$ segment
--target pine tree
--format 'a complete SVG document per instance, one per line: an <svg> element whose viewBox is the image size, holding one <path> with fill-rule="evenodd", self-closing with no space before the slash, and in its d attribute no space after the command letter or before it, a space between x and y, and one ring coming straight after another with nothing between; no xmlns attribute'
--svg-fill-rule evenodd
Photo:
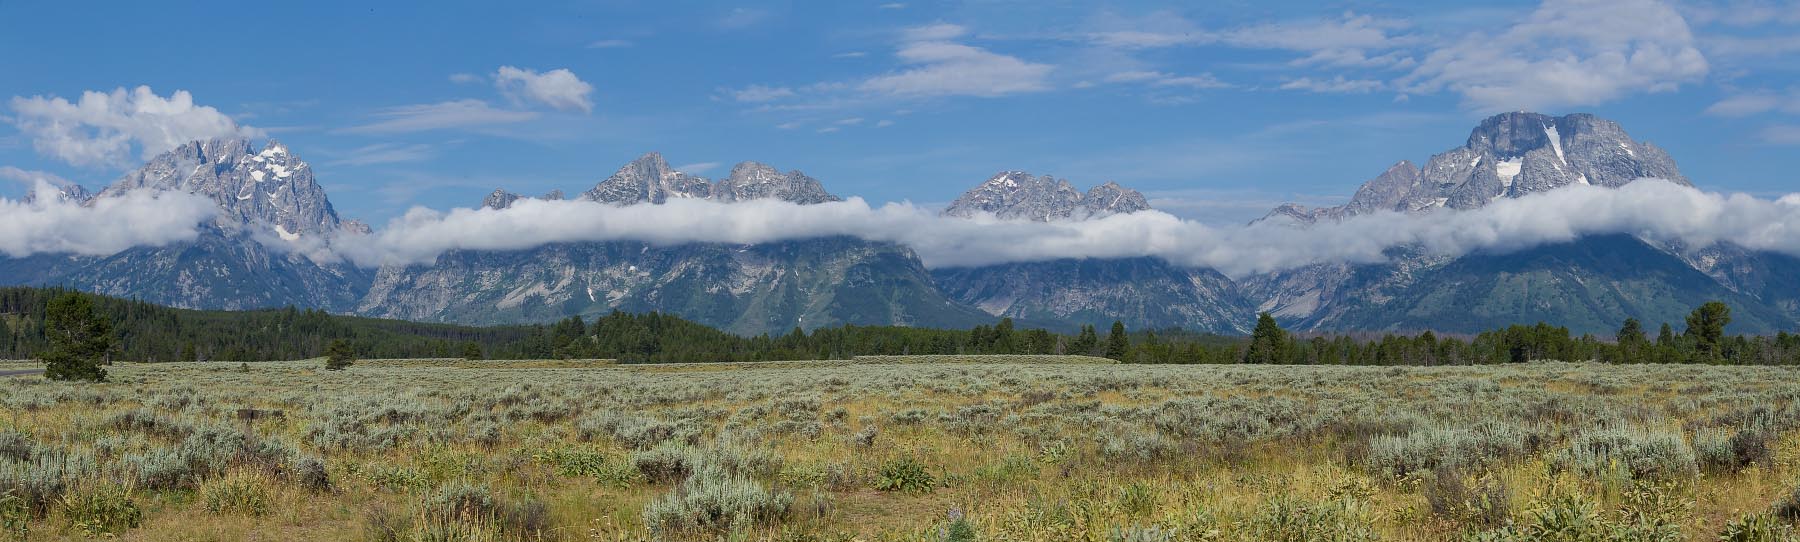
<svg viewBox="0 0 1800 542"><path fill-rule="evenodd" d="M484 358L481 343L471 340L464 343L462 350L462 358L470 360L479 360Z"/></svg>
<svg viewBox="0 0 1800 542"><path fill-rule="evenodd" d="M355 354L349 342L340 339L332 341L326 350L327 360L324 367L328 370L342 370L352 365L355 360Z"/></svg>
<svg viewBox="0 0 1800 542"><path fill-rule="evenodd" d="M1107 341L1104 357L1124 362L1128 355L1131 345L1124 326L1121 321L1115 321L1112 325Z"/></svg>
<svg viewBox="0 0 1800 542"><path fill-rule="evenodd" d="M1097 336L1097 332L1093 325L1083 325L1078 335L1070 345L1070 353L1078 355L1090 355L1094 354L1096 349L1099 345L1099 340Z"/></svg>
<svg viewBox="0 0 1800 542"><path fill-rule="evenodd" d="M1287 334L1278 324L1270 313L1264 312L1259 315L1246 356L1246 362L1254 364L1268 364L1281 363L1287 350L1288 339Z"/></svg>
<svg viewBox="0 0 1800 542"><path fill-rule="evenodd" d="M1661 326L1656 343L1659 348L1670 348L1674 346L1674 336L1671 325L1665 322Z"/></svg>
<svg viewBox="0 0 1800 542"><path fill-rule="evenodd" d="M50 348L38 355L46 363L45 377L52 380L81 380L100 382L106 380L106 372L101 366L103 357L113 346L111 323L96 314L93 302L88 296L73 291L56 296L48 303L45 316L45 334Z"/></svg>
<svg viewBox="0 0 1800 542"><path fill-rule="evenodd" d="M1716 361L1719 357L1725 327L1731 320L1729 307L1722 302L1710 301L1695 309L1686 319L1687 327L1685 334L1693 339L1697 355L1704 361Z"/></svg>
<svg viewBox="0 0 1800 542"><path fill-rule="evenodd" d="M1618 332L1616 336L1616 340L1621 346L1630 345L1640 345L1648 341L1640 322L1634 318L1627 318Z"/></svg>

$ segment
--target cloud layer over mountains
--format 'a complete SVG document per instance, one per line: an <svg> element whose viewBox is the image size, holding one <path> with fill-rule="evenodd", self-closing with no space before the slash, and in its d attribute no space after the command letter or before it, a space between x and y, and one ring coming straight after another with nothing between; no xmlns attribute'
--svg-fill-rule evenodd
<svg viewBox="0 0 1800 542"><path fill-rule="evenodd" d="M549 243L630 240L665 245L699 242L746 244L839 235L911 246L930 267L957 267L1064 258L1159 257L1179 264L1215 268L1233 277L1328 262L1382 262L1388 249L1411 245L1442 255L1514 250L1591 235L1623 233L1699 247L1726 240L1749 248L1800 255L1800 193L1772 201L1746 195L1710 193L1651 179L1615 189L1578 185L1515 199L1503 199L1470 211L1441 210L1424 214L1376 213L1302 229L1271 221L1236 227L1215 227L1152 210L1083 221L1042 223L941 217L932 209L906 204L870 205L860 198L805 206L767 199L730 204L676 198L664 204L617 207L594 202L523 199L506 209L413 209L370 235L338 235L324 251L314 240L299 239L292 248L320 258L340 258L364 267L429 263L445 251L523 249ZM155 197L142 193L97 200L90 208L63 202L22 203L0 200L0 251L16 256L48 252L106 254L137 245L156 245L193 238L196 224L213 216L212 206L202 198L171 194ZM265 244L287 242L265 237Z"/></svg>
<svg viewBox="0 0 1800 542"><path fill-rule="evenodd" d="M55 197L58 189L47 182L37 182L36 193L46 195L33 202L17 201L0 198L0 253L16 258L45 253L70 253L89 256L106 256L137 246L160 246L193 239L198 235L200 223L215 216L218 209L210 199L191 194L138 191L119 197L97 198L90 207Z"/></svg>

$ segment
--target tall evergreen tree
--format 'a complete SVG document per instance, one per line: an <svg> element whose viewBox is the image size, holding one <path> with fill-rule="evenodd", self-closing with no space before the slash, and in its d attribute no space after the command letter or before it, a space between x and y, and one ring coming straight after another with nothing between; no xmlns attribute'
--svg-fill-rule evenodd
<svg viewBox="0 0 1800 542"><path fill-rule="evenodd" d="M340 339L334 341L327 347L326 352L327 359L325 365L326 370L342 370L352 365L355 360L355 355L350 342Z"/></svg>
<svg viewBox="0 0 1800 542"><path fill-rule="evenodd" d="M1617 343L1622 346L1627 345L1640 345L1646 343L1648 340L1640 322L1635 318L1627 318L1618 332L1616 336Z"/></svg>
<svg viewBox="0 0 1800 542"><path fill-rule="evenodd" d="M1093 325L1083 325L1078 335L1070 344L1069 353L1079 355L1090 355L1094 354L1096 349L1099 345L1099 340L1097 336L1097 332Z"/></svg>
<svg viewBox="0 0 1800 542"><path fill-rule="evenodd" d="M462 358L470 360L479 360L484 358L482 346L479 342L473 341L468 341L463 344L462 351Z"/></svg>
<svg viewBox="0 0 1800 542"><path fill-rule="evenodd" d="M1104 357L1124 362L1129 354L1131 345L1125 327L1121 321L1115 321L1112 325L1107 341Z"/></svg>
<svg viewBox="0 0 1800 542"><path fill-rule="evenodd" d="M106 371L100 365L113 344L111 323L96 313L93 302L88 296L74 292L66 292L51 299L46 308L44 331L50 347L38 356L46 363L45 377L54 380L82 380L99 382L106 380Z"/></svg>
<svg viewBox="0 0 1800 542"><path fill-rule="evenodd" d="M1670 323L1664 322L1660 328L1657 340L1657 346L1661 348L1672 348L1674 345L1674 335Z"/></svg>
<svg viewBox="0 0 1800 542"><path fill-rule="evenodd" d="M1269 312L1264 312L1259 315L1257 324L1253 331L1251 342L1246 357L1246 362L1254 364L1271 364L1283 362L1287 348L1288 340L1287 333L1278 324Z"/></svg>
<svg viewBox="0 0 1800 542"><path fill-rule="evenodd" d="M1695 309L1686 319L1687 327L1685 334L1694 341L1696 352L1703 360L1712 361L1719 358L1725 326L1731 321L1730 308L1722 302L1710 301Z"/></svg>

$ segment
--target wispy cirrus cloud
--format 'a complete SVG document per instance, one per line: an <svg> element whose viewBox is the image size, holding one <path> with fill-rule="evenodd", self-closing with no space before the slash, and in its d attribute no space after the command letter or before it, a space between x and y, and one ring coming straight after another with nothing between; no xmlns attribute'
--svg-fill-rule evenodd
<svg viewBox="0 0 1800 542"><path fill-rule="evenodd" d="M350 165L359 166L423 161L434 156L435 150L431 145L421 144L377 143L353 149L339 158L326 162L333 165Z"/></svg>
<svg viewBox="0 0 1800 542"><path fill-rule="evenodd" d="M399 106L379 110L372 115L375 121L338 130L347 133L382 134L416 132L489 126L525 122L538 118L540 114L533 111L499 109L482 100L465 99L437 103Z"/></svg>

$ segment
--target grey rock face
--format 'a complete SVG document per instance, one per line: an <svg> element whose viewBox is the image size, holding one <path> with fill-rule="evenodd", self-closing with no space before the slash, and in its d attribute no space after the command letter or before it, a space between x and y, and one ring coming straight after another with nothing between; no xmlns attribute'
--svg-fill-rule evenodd
<svg viewBox="0 0 1800 542"><path fill-rule="evenodd" d="M1255 317L1231 280L1214 270L1184 268L1156 258L1125 258L1121 259L1074 259L933 270L933 275L947 296L993 315L1033 321L1054 321L1103 327L1118 319L1133 329L1156 329L1174 327L1222 333L1244 333Z"/></svg>
<svg viewBox="0 0 1800 542"><path fill-rule="evenodd" d="M503 189L497 189L484 197L481 206L488 209L501 210L508 208L522 196L506 191Z"/></svg>
<svg viewBox="0 0 1800 542"><path fill-rule="evenodd" d="M337 231L341 222L322 189L315 180L311 166L278 142L271 139L262 149L253 149L247 139L215 139L188 143L156 157L143 167L128 174L100 193L99 197L112 197L132 190L145 189L188 192L211 198L223 212L214 223L226 231L236 231L253 224L262 224L275 229L285 237L295 235L319 235Z"/></svg>
<svg viewBox="0 0 1800 542"><path fill-rule="evenodd" d="M711 196L711 185L704 179L671 169L660 153L651 152L627 164L615 173L582 195L583 199L621 205L628 205L646 202L660 204L672 198L707 198Z"/></svg>
<svg viewBox="0 0 1800 542"><path fill-rule="evenodd" d="M736 165L727 178L714 185L706 179L671 169L659 152L651 152L633 161L582 195L583 199L623 205L642 203L660 204L674 198L709 199L727 203L760 199L776 199L804 205L843 200L826 191L818 180L796 170L783 174L773 167L757 162L743 162ZM560 192L553 192L554 198L547 195L545 199L560 199Z"/></svg>
<svg viewBox="0 0 1800 542"><path fill-rule="evenodd" d="M137 247L105 257L69 257L44 260L56 264L54 272L0 280L22 284L59 284L105 294L131 297L175 307L237 310L291 305L341 311L353 305L366 289L372 274L342 263L320 264L303 255L259 242L269 232L288 240L308 235L325 236L345 231L368 233L366 223L340 220L313 175L311 166L273 140L259 150L243 139L191 142L154 158L93 197L116 197L134 190L180 191L205 196L217 204L221 214L201 226L197 239L158 247Z"/></svg>
<svg viewBox="0 0 1800 542"><path fill-rule="evenodd" d="M909 249L892 244L837 237L742 246L709 243L663 246L628 241L563 243L516 251L457 251L444 254L433 265L383 268L356 312L369 316L477 324L554 321L572 314L601 315L615 310L665 312L741 334L782 333L795 327L810 329L844 324L964 327L993 320L980 312L945 299L932 284L930 276Z"/></svg>
<svg viewBox="0 0 1800 542"><path fill-rule="evenodd" d="M1134 329L1174 327L1238 334L1254 319L1232 280L1213 270L1184 268L1156 258L1121 258L1117 259L1072 259L933 270L938 286L952 299L978 308L989 314L1033 321L1055 321L1104 327L1117 319ZM1016 172L1003 172L964 194L944 211L945 216L968 218L987 213L1006 220L1072 221L1151 209L1142 194L1109 181L1082 194L1065 180Z"/></svg>
<svg viewBox="0 0 1800 542"><path fill-rule="evenodd" d="M1033 176L1024 172L1011 171L1000 173L962 195L943 211L944 215L968 219L983 214L990 214L1005 220L1053 221L1071 219L1093 218L1150 209L1142 194L1111 182L1094 188L1085 195L1075 189L1068 181L1048 176Z"/></svg>
<svg viewBox="0 0 1800 542"><path fill-rule="evenodd" d="M80 205L85 205L95 196L81 185L73 184L68 184L56 187L56 192L53 196L54 200L61 203L74 203ZM38 201L39 195L37 190L33 189L24 195L20 201L26 204L32 204Z"/></svg>
<svg viewBox="0 0 1800 542"><path fill-rule="evenodd" d="M1362 186L1347 205L1316 210L1288 204L1277 208L1262 220L1277 220L1303 227L1373 212L1429 212L1438 208L1475 209L1501 198L1514 198L1576 184L1617 187L1644 177L1656 177L1687 185L1688 181L1662 148L1630 138L1617 123L1585 114L1556 117L1532 113L1507 113L1488 118L1474 128L1464 145L1433 156L1416 172L1404 161ZM1467 307L1516 301L1523 291L1543 290L1556 280L1610 285L1619 277L1533 270L1532 278L1509 274L1488 291L1447 287L1467 279L1468 275L1446 280L1443 269L1463 269L1463 262L1505 260L1477 255L1451 258L1427 254L1412 248L1393 249L1386 263L1362 265L1322 264L1240 279L1248 296L1291 326L1314 330L1367 329L1383 317L1396 321L1427 309L1407 305L1418 302L1434 311L1446 311L1441 305ZM1406 301L1416 290L1433 289L1459 292L1457 296ZM1630 242L1594 243L1608 249L1636 250ZM1758 268L1747 265L1720 265L1719 277L1732 276L1731 269ZM1649 298L1656 287L1629 294ZM1477 324L1530 323L1493 320ZM1530 280L1550 281L1522 288ZM1724 253L1713 260L1731 260Z"/></svg>
<svg viewBox="0 0 1800 542"><path fill-rule="evenodd" d="M1432 156L1420 170L1404 160L1362 186L1347 205L1318 209L1282 206L1264 218L1284 217L1304 224L1382 211L1423 212L1438 208L1469 209L1481 207L1499 198L1514 198L1576 184L1617 187L1647 176L1690 185L1666 152L1652 144L1633 140L1617 123L1584 113L1555 117L1534 113L1504 113L1486 119L1472 131L1464 146Z"/></svg>
<svg viewBox="0 0 1800 542"><path fill-rule="evenodd" d="M841 201L840 197L826 192L819 181L796 170L784 174L772 167L761 163L746 161L734 166L728 177L712 187L712 198L725 203L761 199L776 199L801 204L812 204Z"/></svg>

